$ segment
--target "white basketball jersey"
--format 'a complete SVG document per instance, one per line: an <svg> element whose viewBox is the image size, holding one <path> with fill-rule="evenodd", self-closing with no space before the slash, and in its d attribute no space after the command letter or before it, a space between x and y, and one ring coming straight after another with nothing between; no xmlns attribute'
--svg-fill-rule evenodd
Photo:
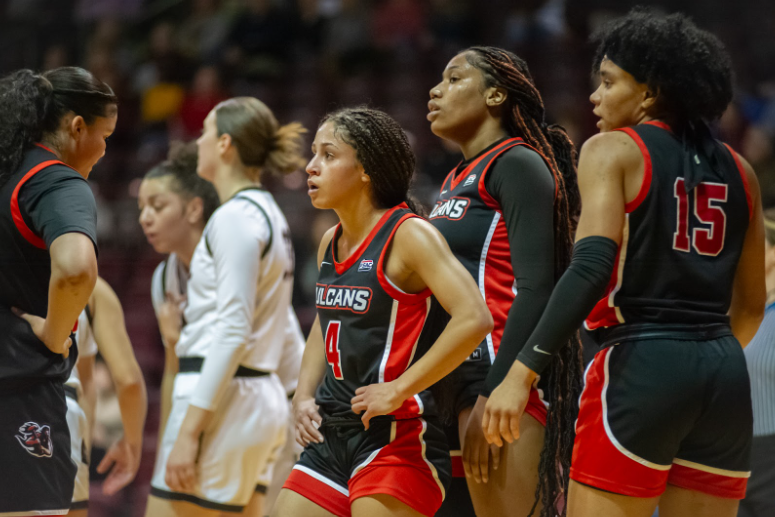
<svg viewBox="0 0 775 517"><path fill-rule="evenodd" d="M241 191L217 209L209 221L192 257L184 318L185 322L176 350L177 356L206 356L212 348L227 340L245 339L246 348L240 364L259 370L277 372L288 392L295 389L303 348L303 338L291 306L291 295L293 283L294 257L287 221L269 192L256 188ZM168 286L174 281L168 267L166 278Z"/></svg>

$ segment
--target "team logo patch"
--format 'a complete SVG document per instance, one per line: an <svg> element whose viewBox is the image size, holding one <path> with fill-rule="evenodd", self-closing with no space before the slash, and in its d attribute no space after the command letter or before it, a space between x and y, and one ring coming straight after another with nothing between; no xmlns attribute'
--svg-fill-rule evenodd
<svg viewBox="0 0 775 517"><path fill-rule="evenodd" d="M359 272L371 271L373 266L373 260L369 259L365 259L360 262L358 269L358 273Z"/></svg>
<svg viewBox="0 0 775 517"><path fill-rule="evenodd" d="M429 219L440 218L445 218L451 220L459 220L464 216L470 203L469 198L457 197L453 197L449 199L437 201L436 205L430 214Z"/></svg>
<svg viewBox="0 0 775 517"><path fill-rule="evenodd" d="M19 434L15 435L19 442L26 451L32 455L38 457L51 457L53 453L53 445L50 434L50 427L46 425L41 426L34 422L28 422L19 427Z"/></svg>
<svg viewBox="0 0 775 517"><path fill-rule="evenodd" d="M466 186L468 186L474 183L476 179L476 175L474 174L468 176L464 184L464 188Z"/></svg>

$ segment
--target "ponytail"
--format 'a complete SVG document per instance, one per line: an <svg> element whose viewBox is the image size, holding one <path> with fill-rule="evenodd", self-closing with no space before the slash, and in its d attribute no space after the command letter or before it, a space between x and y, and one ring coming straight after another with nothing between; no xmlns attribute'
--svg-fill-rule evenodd
<svg viewBox="0 0 775 517"><path fill-rule="evenodd" d="M294 122L281 127L272 112L264 103L253 97L236 97L222 102L215 107L216 123L218 135L229 134L242 162L246 167L265 169L278 174L290 173L304 166L305 162L301 155L302 135L306 130L300 123Z"/></svg>
<svg viewBox="0 0 775 517"><path fill-rule="evenodd" d="M97 79L88 71L75 67L61 67L38 75L27 69L16 71L0 79L0 155L0 185L4 184L20 165L25 152L45 135L55 133L59 128L62 118L70 112L82 117L87 124L92 124L97 116L108 116L109 108L117 104L117 98L108 85Z"/></svg>
<svg viewBox="0 0 775 517"><path fill-rule="evenodd" d="M305 165L304 161L301 156L303 140L301 135L307 131L301 123L293 122L278 128L276 132L266 160L266 167L274 171L285 174L293 172L299 169Z"/></svg>
<svg viewBox="0 0 775 517"><path fill-rule="evenodd" d="M35 74L30 70L19 70L0 79L0 145L0 185L5 184L11 175L20 165L24 154L33 144L41 139L43 126L50 108L53 88L50 82L42 76Z"/></svg>

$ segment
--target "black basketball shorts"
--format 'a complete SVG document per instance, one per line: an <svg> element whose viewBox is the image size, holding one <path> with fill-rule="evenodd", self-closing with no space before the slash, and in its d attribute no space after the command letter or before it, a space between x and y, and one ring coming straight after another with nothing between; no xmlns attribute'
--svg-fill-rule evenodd
<svg viewBox="0 0 775 517"><path fill-rule="evenodd" d="M77 467L71 458L70 436L66 416L67 410L64 387L60 380L39 380L34 382L0 383L0 476L0 516L24 514L33 515L64 515L68 513L73 495L75 478Z"/></svg>
<svg viewBox="0 0 775 517"><path fill-rule="evenodd" d="M435 419L415 418L403 420L372 420L368 431L363 429L360 419L342 422L324 418L320 431L324 437L324 443L307 445L283 487L300 494L338 517L349 517L352 502L361 497L378 494L385 494L393 497L424 515L433 517L443 500L450 481L451 469L446 437Z"/></svg>
<svg viewBox="0 0 775 517"><path fill-rule="evenodd" d="M585 387L582 395L570 475L575 481L614 493L643 498L658 497L665 489L667 483L724 498L743 499L749 472L752 431L752 414L749 379L742 347L732 335L707 340L659 338L627 341L607 348L597 354L587 370Z"/></svg>

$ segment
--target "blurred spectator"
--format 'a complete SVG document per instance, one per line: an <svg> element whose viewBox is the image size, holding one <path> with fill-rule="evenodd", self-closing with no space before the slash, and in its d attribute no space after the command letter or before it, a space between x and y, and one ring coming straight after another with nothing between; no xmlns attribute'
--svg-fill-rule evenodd
<svg viewBox="0 0 775 517"><path fill-rule="evenodd" d="M323 39L326 21L326 17L321 7L320 0L296 0L297 20L297 25L295 33L295 44L303 51L315 55L320 54Z"/></svg>
<svg viewBox="0 0 775 517"><path fill-rule="evenodd" d="M187 70L187 62L174 46L174 27L168 23L159 23L153 28L150 36L148 56L144 63L139 66L134 78L134 90L142 96L142 120L147 123L163 122L177 114L183 101L184 91L181 85L184 80Z"/></svg>
<svg viewBox="0 0 775 517"><path fill-rule="evenodd" d="M124 20L132 20L136 19L140 16L143 0L77 0L76 18L80 21L86 22L104 19L120 18Z"/></svg>
<svg viewBox="0 0 775 517"><path fill-rule="evenodd" d="M283 68L283 61L292 43L293 29L291 17L271 0L245 0L245 9L237 18L228 36L226 60L229 64L239 69L240 75L251 77L268 77L277 76Z"/></svg>
<svg viewBox="0 0 775 517"><path fill-rule="evenodd" d="M425 42L428 35L426 25L426 17L422 3L414 0L384 0L375 8L373 23L373 35L376 46L381 49L418 48Z"/></svg>
<svg viewBox="0 0 775 517"><path fill-rule="evenodd" d="M348 75L372 66L373 49L371 43L371 12L360 0L341 0L341 10L331 19L326 28L324 39L324 47L329 58L338 71Z"/></svg>
<svg viewBox="0 0 775 517"><path fill-rule="evenodd" d="M193 0L190 14L181 24L178 29L178 37L180 49L188 58L208 63L213 63L217 61L229 31L230 20L226 10L221 8L221 0Z"/></svg>
<svg viewBox="0 0 775 517"><path fill-rule="evenodd" d="M172 135L172 139L186 141L196 138L201 132L204 120L212 108L228 97L222 87L221 80L218 69L213 66L203 66L197 70L190 88L186 93L182 103L178 119L177 134Z"/></svg>
<svg viewBox="0 0 775 517"><path fill-rule="evenodd" d="M42 70L49 70L69 65L70 61L67 48L62 44L56 44L47 48L44 54L43 61L41 67Z"/></svg>
<svg viewBox="0 0 775 517"><path fill-rule="evenodd" d="M431 0L431 10L428 21L428 25L433 39L433 43L441 47L444 54L451 54L465 47L469 46L472 40L474 26L471 22L469 4L464 0Z"/></svg>

